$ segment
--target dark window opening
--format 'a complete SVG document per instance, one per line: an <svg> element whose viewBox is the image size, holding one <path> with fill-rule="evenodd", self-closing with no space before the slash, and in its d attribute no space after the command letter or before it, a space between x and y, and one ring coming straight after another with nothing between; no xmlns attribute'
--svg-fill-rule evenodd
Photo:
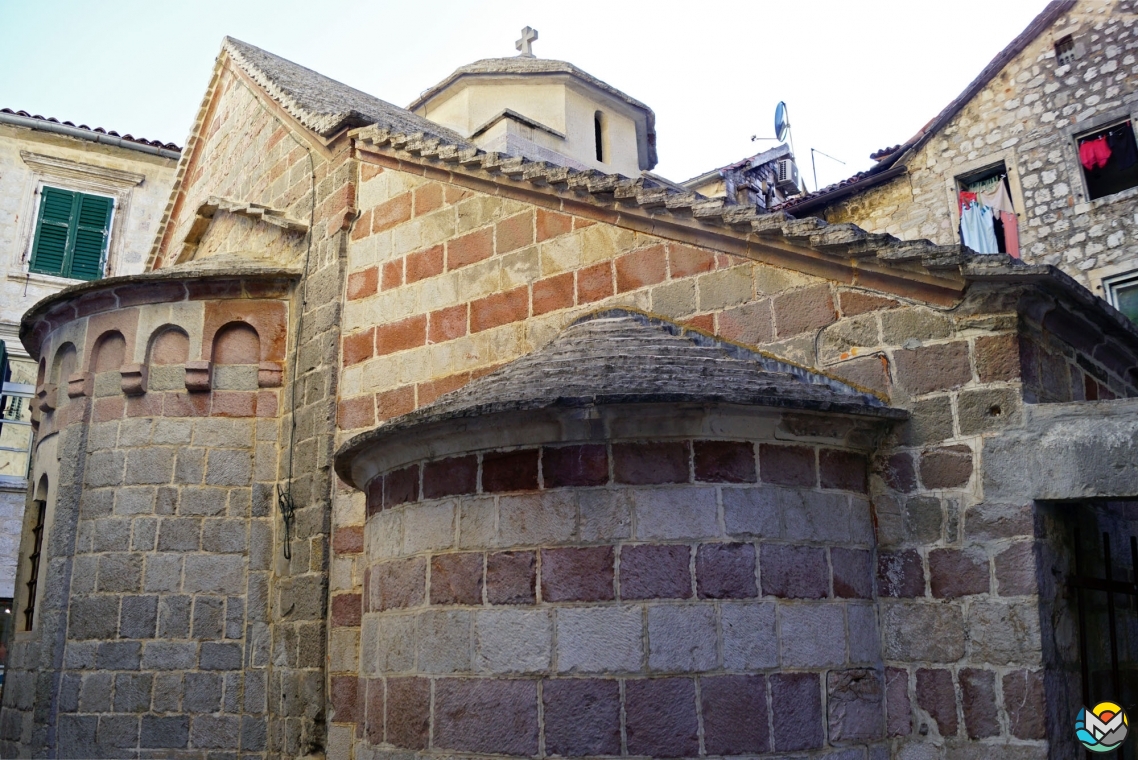
<svg viewBox="0 0 1138 760"><path fill-rule="evenodd" d="M1138 186L1138 149L1131 120L1126 120L1076 138L1080 162L1086 182L1089 200L1094 200Z"/></svg>
<svg viewBox="0 0 1138 760"><path fill-rule="evenodd" d="M595 150L596 160L603 163L605 159L603 145L603 114L598 110L594 115L594 126Z"/></svg>
<svg viewBox="0 0 1138 760"><path fill-rule="evenodd" d="M32 552L29 556L29 575L26 583L27 591L27 600L24 612L24 630L32 630L34 619L42 543L46 517L46 501L36 501L32 503L36 510L36 522L32 532Z"/></svg>
<svg viewBox="0 0 1138 760"><path fill-rule="evenodd" d="M1138 708L1138 586L1135 571L1138 566L1138 501L1113 501L1101 503L1064 504L1060 508L1066 533L1061 553L1066 559L1066 605L1074 636L1058 645L1058 665L1069 674L1071 688L1078 682L1079 690L1071 695L1089 708L1102 701L1116 702L1132 715ZM1134 760L1138 745L1128 741L1117 754L1121 760Z"/></svg>
<svg viewBox="0 0 1138 760"><path fill-rule="evenodd" d="M1068 35L1056 41L1055 46L1056 59L1059 66L1068 65L1074 62L1076 58L1074 41L1072 35Z"/></svg>

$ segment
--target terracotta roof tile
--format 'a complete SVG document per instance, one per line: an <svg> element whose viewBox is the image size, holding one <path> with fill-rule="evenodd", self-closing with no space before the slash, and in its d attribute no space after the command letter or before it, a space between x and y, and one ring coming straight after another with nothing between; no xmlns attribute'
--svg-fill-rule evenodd
<svg viewBox="0 0 1138 760"><path fill-rule="evenodd" d="M171 142L165 143L140 137L135 137L130 134L121 134L112 130L107 130L101 127L92 128L84 124L77 125L70 121L61 121L53 117L45 117L41 115L35 115L23 110L18 111L7 108L0 108L0 113L12 115L74 128L98 134L105 134L109 136L117 137L123 140L143 145L175 151L182 150L179 146Z"/></svg>

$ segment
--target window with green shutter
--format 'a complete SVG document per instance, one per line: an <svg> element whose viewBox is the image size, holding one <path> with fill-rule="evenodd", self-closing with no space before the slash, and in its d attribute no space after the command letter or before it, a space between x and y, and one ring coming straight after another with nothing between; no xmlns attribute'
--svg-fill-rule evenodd
<svg viewBox="0 0 1138 760"><path fill-rule="evenodd" d="M76 279L93 280L102 277L105 255L108 245L113 203L113 198L68 191L45 186L41 192L41 201L30 265L31 271Z"/></svg>

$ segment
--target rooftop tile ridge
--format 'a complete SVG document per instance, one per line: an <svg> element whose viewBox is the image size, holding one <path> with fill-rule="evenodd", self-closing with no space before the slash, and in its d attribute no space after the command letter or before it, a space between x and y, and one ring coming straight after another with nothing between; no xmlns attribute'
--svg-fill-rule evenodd
<svg viewBox="0 0 1138 760"><path fill-rule="evenodd" d="M959 273L977 255L959 244L939 245L927 240L902 240L887 234L871 233L851 223L830 224L816 217L797 218L782 210L764 211L753 205L733 204L722 198L708 198L696 192L679 190L643 176L634 178L592 170L577 170L519 156L510 156L473 147L449 144L444 140L424 140L421 134L409 134L374 125L354 130L353 135L362 145L400 151L420 160L440 162L461 171L497 174L541 188L567 189L602 206L617 203L624 207L696 220L703 226L805 247L838 260L873 259L902 273L917 266L930 274ZM1022 263L1009 256L988 254L989 264L998 259L1009 275Z"/></svg>

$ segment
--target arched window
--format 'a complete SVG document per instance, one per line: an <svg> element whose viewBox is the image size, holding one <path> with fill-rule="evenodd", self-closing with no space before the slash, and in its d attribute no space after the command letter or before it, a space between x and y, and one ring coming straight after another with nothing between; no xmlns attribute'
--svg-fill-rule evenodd
<svg viewBox="0 0 1138 760"><path fill-rule="evenodd" d="M594 126L595 150L596 160L603 163L605 161L604 140L604 132L605 122L603 113L599 110L594 113Z"/></svg>
<svg viewBox="0 0 1138 760"><path fill-rule="evenodd" d="M25 584L24 625L23 630L29 631L33 629L36 601L40 575L43 538L46 526L48 494L48 480L45 473L40 478L30 512L31 526L30 524L31 539L30 543L31 551L27 558L29 564L27 580Z"/></svg>

